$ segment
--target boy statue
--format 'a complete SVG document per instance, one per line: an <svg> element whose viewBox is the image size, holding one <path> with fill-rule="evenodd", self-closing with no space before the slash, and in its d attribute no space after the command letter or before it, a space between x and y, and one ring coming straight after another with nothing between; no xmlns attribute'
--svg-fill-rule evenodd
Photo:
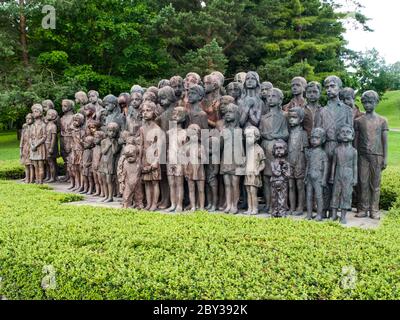
<svg viewBox="0 0 400 320"><path fill-rule="evenodd" d="M387 137L389 128L387 120L374 112L376 107L379 102L379 95L374 91L366 91L362 96L361 100L366 112L367 113L355 120L355 145L358 151L359 157L358 167L359 173L360 194L359 201L360 212L355 216L360 218L367 217L369 212L371 219L380 219L379 209L380 191L381 176L382 170L386 170L387 164L388 148Z"/></svg>

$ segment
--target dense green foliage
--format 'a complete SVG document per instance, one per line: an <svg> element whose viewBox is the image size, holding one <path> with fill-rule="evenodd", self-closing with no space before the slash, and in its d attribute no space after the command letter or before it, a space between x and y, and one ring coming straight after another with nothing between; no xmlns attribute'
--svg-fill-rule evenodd
<svg viewBox="0 0 400 320"><path fill-rule="evenodd" d="M1 279L0 294L9 299L400 299L399 245L400 208L393 209L378 230L363 230L355 228L344 228L337 223L319 223L284 219L280 220L237 217L227 215L202 213L171 215L121 210L71 206L62 203L77 199L68 195L57 194L42 187L0 181L0 273ZM49 266L54 267L56 284L55 289L42 290L41 285L42 280L47 274L42 271ZM347 280L342 268L354 268L356 277L353 288L343 287ZM17 194L23 194L19 201L14 201Z"/></svg>
<svg viewBox="0 0 400 320"><path fill-rule="evenodd" d="M168 78L175 74L185 75L191 69L203 75L215 69L225 72L228 82L237 71L258 70L264 80L268 80L287 91L292 76L301 75L311 80L321 80L329 73L340 74L348 85L353 83L345 71L344 59L349 56L342 35L344 31L342 20L346 15L335 10L337 3L331 0L214 0L199 1L165 0L95 0L81 1L41 0L19 1L7 0L0 3L0 122L0 129L21 127L24 115L31 104L48 98L54 100L58 106L62 97L72 97L77 90L97 89L102 96L111 93L117 95L128 90L136 82L144 86L157 83L160 78ZM46 14L41 12L44 5L53 5L56 10L56 29L44 29L41 23ZM362 9L358 7L354 20L366 28L366 18L361 14ZM22 40L26 38L26 46Z"/></svg>

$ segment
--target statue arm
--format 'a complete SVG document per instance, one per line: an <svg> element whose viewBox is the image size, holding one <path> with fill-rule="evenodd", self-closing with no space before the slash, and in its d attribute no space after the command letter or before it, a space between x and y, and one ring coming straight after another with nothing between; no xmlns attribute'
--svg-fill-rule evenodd
<svg viewBox="0 0 400 320"><path fill-rule="evenodd" d="M353 165L353 186L356 186L358 183L358 154L357 150L354 150Z"/></svg>
<svg viewBox="0 0 400 320"><path fill-rule="evenodd" d="M335 149L333 157L331 170L331 174L329 182L332 184L334 183L335 172L336 168L337 160L337 154Z"/></svg>
<svg viewBox="0 0 400 320"><path fill-rule="evenodd" d="M381 169L385 170L387 168L388 150L388 131L386 130L385 129L382 133L382 146L384 155L384 159L383 168Z"/></svg>
<svg viewBox="0 0 400 320"><path fill-rule="evenodd" d="M324 156L322 163L323 161L323 167L322 182L322 186L325 187L326 187L327 183L328 173L328 159L326 155L325 154L325 158Z"/></svg>

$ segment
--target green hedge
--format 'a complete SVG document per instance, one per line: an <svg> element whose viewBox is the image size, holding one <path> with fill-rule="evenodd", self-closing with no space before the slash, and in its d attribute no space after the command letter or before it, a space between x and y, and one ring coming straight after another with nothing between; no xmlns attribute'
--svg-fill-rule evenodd
<svg viewBox="0 0 400 320"><path fill-rule="evenodd" d="M25 175L24 167L20 164L18 160L11 160L7 161L0 161L0 179L13 180L19 179L23 179ZM58 171L61 176L62 175L64 174L64 168L63 163L64 165L62 158L57 159Z"/></svg>
<svg viewBox="0 0 400 320"><path fill-rule="evenodd" d="M171 215L134 211L71 206L61 203L75 199L34 185L25 185L7 181L0 181L0 293L8 299L400 299L400 242L395 240L400 237L400 209L396 208L384 219L383 226L376 230L363 230L356 228L344 228L338 223L319 223L286 219L263 219L197 212L192 214ZM54 268L56 285L53 289L42 290L41 284L47 273L42 272ZM342 271L346 267L354 268L356 277L353 287L343 287L348 275ZM23 195L16 201L16 195Z"/></svg>

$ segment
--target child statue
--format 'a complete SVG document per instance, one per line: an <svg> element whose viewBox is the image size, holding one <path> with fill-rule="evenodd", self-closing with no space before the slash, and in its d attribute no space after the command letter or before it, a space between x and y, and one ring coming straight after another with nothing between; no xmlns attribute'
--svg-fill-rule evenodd
<svg viewBox="0 0 400 320"><path fill-rule="evenodd" d="M338 145L334 151L331 173L330 182L333 186L333 190L331 206L332 212L332 220L337 221L337 212L339 208L341 211L341 223L346 225L346 216L347 212L352 210L352 201L353 187L357 185L357 176L358 172L357 165L357 150L352 145L354 137L354 129L350 126L342 126L338 132Z"/></svg>
<svg viewBox="0 0 400 320"><path fill-rule="evenodd" d="M56 181L57 171L57 166L56 162L58 155L58 148L57 127L57 123L58 115L57 111L53 109L48 109L46 117L47 121L46 130L46 142L45 142L47 157L47 163L49 170L49 179L45 181L50 183Z"/></svg>
<svg viewBox="0 0 400 320"><path fill-rule="evenodd" d="M215 75L208 75L204 77L205 96L203 100L202 99L201 104L203 111L207 114L208 120L208 128L215 128L217 123L220 118L219 111L221 94L220 96L220 89L219 78Z"/></svg>
<svg viewBox="0 0 400 320"><path fill-rule="evenodd" d="M34 168L31 160L30 159L30 130L34 120L33 113L26 114L26 122L23 126L21 134L20 147L20 162L25 168L25 177L23 181L27 183L33 183L35 179L34 172Z"/></svg>
<svg viewBox="0 0 400 320"><path fill-rule="evenodd" d="M195 124L199 125L201 129L208 129L208 119L207 115L201 108L201 102L204 98L205 92L202 86L198 85L192 85L188 90L188 101L190 105L189 112L189 124Z"/></svg>
<svg viewBox="0 0 400 320"><path fill-rule="evenodd" d="M283 111L287 113L291 109L295 107L297 107L304 108L306 104L306 101L304 97L304 94L306 90L307 82L303 77L296 77L292 79L291 84L291 90L293 97L291 101L286 105L283 107Z"/></svg>
<svg viewBox="0 0 400 320"><path fill-rule="evenodd" d="M222 154L220 168L220 173L223 177L225 188L226 204L225 213L238 214L238 205L240 194L240 178L245 175L245 161L243 143L243 131L240 127L239 118L240 120L239 106L231 104L226 107L224 118L224 125L222 131Z"/></svg>
<svg viewBox="0 0 400 320"><path fill-rule="evenodd" d="M115 189L116 161L117 155L119 151L118 137L120 129L118 123L114 122L109 122L107 126L106 138L101 142L101 158L100 162L99 171L101 174L104 193L104 197L103 202L113 202L113 200Z"/></svg>
<svg viewBox="0 0 400 320"><path fill-rule="evenodd" d="M120 189L123 195L122 207L127 208L131 207L136 193L141 184L141 170L140 151L139 147L130 144L125 147L124 151L124 155L125 159L123 163L121 172L120 177Z"/></svg>
<svg viewBox="0 0 400 320"><path fill-rule="evenodd" d="M208 204L206 210L213 212L217 210L218 206L219 186L220 182L224 182L219 180L220 160L220 140L218 136L211 135L209 138L209 164L205 164L206 186L206 192Z"/></svg>
<svg viewBox="0 0 400 320"><path fill-rule="evenodd" d="M84 194L93 194L94 184L93 172L92 168L93 156L93 150L95 145L94 141L94 137L90 135L84 137L83 142L83 147L84 149L82 159L81 171L83 179L82 182L82 186L83 190L79 193Z"/></svg>
<svg viewBox="0 0 400 320"><path fill-rule="evenodd" d="M183 78L180 76L173 76L170 80L170 84L169 86L173 88L175 93L176 99L176 101L180 101L182 98L183 93L184 89Z"/></svg>
<svg viewBox="0 0 400 320"><path fill-rule="evenodd" d="M362 113L359 108L355 103L355 93L354 89L347 87L341 90L339 94L339 97L341 101L352 109L353 114L353 118L354 120L358 118L363 115L363 111Z"/></svg>
<svg viewBox="0 0 400 320"><path fill-rule="evenodd" d="M30 159L32 162L35 172L36 182L43 185L44 175L45 174L44 167L44 163L46 159L46 148L45 144L46 138L46 125L43 120L43 109L42 105L38 104L34 104L32 107L32 111L34 122L31 126L29 131L30 151Z"/></svg>
<svg viewBox="0 0 400 320"><path fill-rule="evenodd" d="M84 116L80 113L78 113L73 116L72 130L71 135L72 139L71 144L71 151L69 159L70 168L71 184L68 189L75 191L82 191L82 184L81 167L83 152L84 151L82 142L85 135L84 124Z"/></svg>
<svg viewBox="0 0 400 320"><path fill-rule="evenodd" d="M273 151L274 159L271 164L272 175L271 177L272 199L272 217L286 217L288 209L287 201L288 199L288 184L289 178L291 174L290 169L290 165L286 159L287 151L287 144L284 140L279 140L274 143L273 147Z"/></svg>
<svg viewBox="0 0 400 320"><path fill-rule="evenodd" d="M265 167L265 155L263 150L257 142L261 137L259 129L253 126L249 126L244 130L244 135L246 139L246 167L244 183L246 187L248 208L247 214L254 215L258 215L258 199L257 195L258 189L262 186L262 182L261 173Z"/></svg>
<svg viewBox="0 0 400 320"><path fill-rule="evenodd" d="M108 95L104 98L103 103L107 112L106 122L106 126L107 125L112 122L118 123L120 130L124 131L125 127L125 119L121 113L120 109L118 105L118 99L113 95Z"/></svg>
<svg viewBox="0 0 400 320"><path fill-rule="evenodd" d="M270 112L262 117L260 124L260 132L262 137L262 141L261 145L265 153L266 159L265 169L263 173L265 207L267 212L269 211L271 202L271 179L272 173L271 168L271 164L274 159L273 152L273 145L278 140L288 141L289 135L287 120L281 108L283 100L283 92L277 88L272 88L268 95L268 105L270 109Z"/></svg>
<svg viewBox="0 0 400 320"><path fill-rule="evenodd" d="M260 123L263 106L263 102L259 96L260 88L260 82L259 75L253 71L249 71L246 75L244 86L245 94L242 100L242 104L240 109L241 113L240 125L244 128L250 125L257 127L259 127Z"/></svg>
<svg viewBox="0 0 400 320"><path fill-rule="evenodd" d="M273 89L273 84L270 82L262 82L261 85L261 89L260 96L263 102L262 115L262 116L270 112L267 100L269 92Z"/></svg>
<svg viewBox="0 0 400 320"><path fill-rule="evenodd" d="M128 109L128 114L126 118L126 130L130 132L133 136L138 136L139 134L139 128L141 127L142 123L142 117L140 109L140 107L143 101L143 97L141 93L137 92L135 92L131 94L130 105Z"/></svg>
<svg viewBox="0 0 400 320"><path fill-rule="evenodd" d="M231 82L231 84L230 82L226 88L227 94L228 95L235 99L233 100L235 101L231 102L239 106L241 105L241 101L243 92L243 85L239 82Z"/></svg>
<svg viewBox="0 0 400 320"><path fill-rule="evenodd" d="M204 164L206 157L205 150L201 142L201 128L196 124L190 124L186 131L187 139L186 144L182 147L184 156L186 159L184 167L184 173L189 186L190 211L196 211L196 201L199 205L198 209L203 210L205 209L205 175ZM198 202L196 200L196 186L197 188Z"/></svg>
<svg viewBox="0 0 400 320"><path fill-rule="evenodd" d="M306 166L305 151L309 147L307 132L303 129L302 125L304 118L304 109L300 107L293 107L295 108L289 109L288 118L290 129L288 145L288 161L290 165L291 173L289 181L289 189L290 213L296 216L300 216L304 214L305 194L305 187L304 182Z"/></svg>
<svg viewBox="0 0 400 320"><path fill-rule="evenodd" d="M176 127L173 127L167 131L168 144L167 153L167 174L170 194L171 206L166 210L170 212L176 211L179 212L183 210L184 184L184 174L181 153L186 142L187 138L185 129L187 121L187 110L183 107L175 107L170 120L173 120Z"/></svg>
<svg viewBox="0 0 400 320"><path fill-rule="evenodd" d="M160 188L159 183L161 179L161 172L160 161L162 156L161 151L163 146L165 146L165 134L155 121L157 116L156 109L156 105L152 102L146 101L142 107L142 113L144 122L142 127L140 129L140 139L141 137L143 151L142 152L143 157L142 160L142 178L145 184L145 189L147 205L145 210L153 211L157 210L157 206L160 194Z"/></svg>
<svg viewBox="0 0 400 320"><path fill-rule="evenodd" d="M322 221L322 217L324 206L323 189L327 186L328 168L328 158L323 148L326 138L325 130L321 128L314 128L311 133L310 142L311 148L306 151L306 164L307 162L305 177L307 200L307 220L311 220L313 217L312 215L314 200L317 205L317 214L316 221Z"/></svg>
<svg viewBox="0 0 400 320"><path fill-rule="evenodd" d="M96 131L94 134L94 141L93 139L94 145L92 155L92 168L91 166L94 183L95 189L96 191L94 195L96 196L105 197L104 192L101 173L99 171L102 153L101 155L101 142L106 138L106 134L102 131Z"/></svg>
<svg viewBox="0 0 400 320"><path fill-rule="evenodd" d="M81 110L82 108L82 111L87 104L88 104L89 100L87 94L83 91L79 91L75 93L75 103L79 108L77 109Z"/></svg>
<svg viewBox="0 0 400 320"><path fill-rule="evenodd" d="M322 107L319 102L321 95L322 88L319 82L313 81L308 83L306 89L306 93L307 103L304 109L305 114L304 117L303 126L307 133L309 138L311 136L311 132L314 127L315 119L316 115Z"/></svg>
<svg viewBox="0 0 400 320"><path fill-rule="evenodd" d="M118 104L120 108L120 112L123 117L126 117L128 114L128 110L130 103L130 94L128 93L121 93L118 98Z"/></svg>
<svg viewBox="0 0 400 320"><path fill-rule="evenodd" d="M70 176L69 174L71 170L69 162L69 156L71 152L72 142L72 125L74 113L74 103L72 100L68 100L64 99L66 100L62 100L62 107L63 115L60 120L61 127L60 132L60 152L64 162L64 167L66 174L65 178L60 181L65 182L69 180Z"/></svg>
<svg viewBox="0 0 400 320"><path fill-rule="evenodd" d="M360 218L369 216L373 219L380 219L379 206L381 177L382 171L386 169L387 165L388 149L388 143L387 138L389 129L387 120L375 113L375 109L379 101L379 95L374 91L370 90L365 92L362 96L361 101L366 112L364 115L355 120L355 130L356 132L355 145L358 152L359 161L358 166L359 172L358 176L359 180L360 192L359 202L360 212L355 216Z"/></svg>
<svg viewBox="0 0 400 320"><path fill-rule="evenodd" d="M88 96L89 104L93 105L95 107L96 113L95 120L100 119L102 110L104 110L103 106L100 103L99 94L98 92L94 90L90 90L88 93Z"/></svg>

